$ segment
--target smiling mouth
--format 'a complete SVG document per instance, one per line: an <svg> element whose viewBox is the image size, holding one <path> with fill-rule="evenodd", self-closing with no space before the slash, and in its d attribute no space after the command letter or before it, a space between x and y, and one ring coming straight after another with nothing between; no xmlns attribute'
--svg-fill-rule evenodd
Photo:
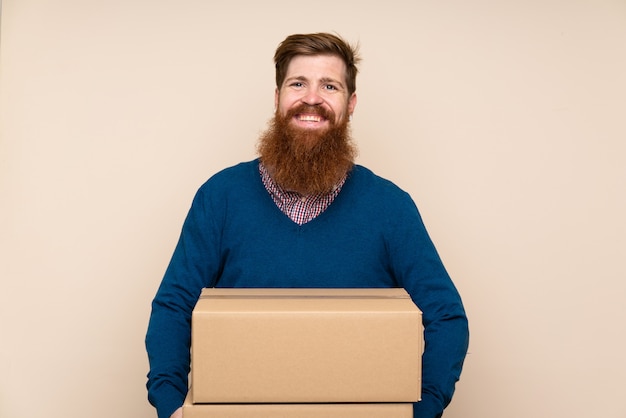
<svg viewBox="0 0 626 418"><path fill-rule="evenodd" d="M291 109L287 112L286 117L291 119L293 123L303 128L311 128L324 127L330 124L331 126L334 122L334 114L329 110L317 105L301 104Z"/></svg>
<svg viewBox="0 0 626 418"><path fill-rule="evenodd" d="M299 114L294 117L299 121L306 122L320 122L325 119L323 117L319 115L303 114Z"/></svg>

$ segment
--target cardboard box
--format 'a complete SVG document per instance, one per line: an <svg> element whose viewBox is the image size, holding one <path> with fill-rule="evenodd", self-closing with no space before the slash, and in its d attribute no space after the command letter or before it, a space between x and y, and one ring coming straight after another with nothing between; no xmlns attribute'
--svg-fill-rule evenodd
<svg viewBox="0 0 626 418"><path fill-rule="evenodd" d="M415 402L420 399L421 379L421 356L423 352L423 330L421 313L404 289L213 289L204 290L193 312L192 321L192 344L191 387L193 403L322 403Z"/></svg>
<svg viewBox="0 0 626 418"><path fill-rule="evenodd" d="M360 404L192 404L190 395L188 395L183 406L183 418L413 418L413 403L382 403Z"/></svg>

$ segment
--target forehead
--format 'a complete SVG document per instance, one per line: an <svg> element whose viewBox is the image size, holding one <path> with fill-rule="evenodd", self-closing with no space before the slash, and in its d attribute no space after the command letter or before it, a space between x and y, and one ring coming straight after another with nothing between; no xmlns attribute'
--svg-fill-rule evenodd
<svg viewBox="0 0 626 418"><path fill-rule="evenodd" d="M302 55L298 55L291 60L288 66L286 74L286 78L301 77L314 80L327 78L334 79L341 82L345 82L346 78L346 66L343 60L337 56L333 55L316 55L310 56Z"/></svg>

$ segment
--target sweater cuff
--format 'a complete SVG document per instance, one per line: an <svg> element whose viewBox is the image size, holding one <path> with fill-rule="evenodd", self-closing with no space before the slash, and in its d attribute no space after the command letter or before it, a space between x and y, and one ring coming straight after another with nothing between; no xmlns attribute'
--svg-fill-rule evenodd
<svg viewBox="0 0 626 418"><path fill-rule="evenodd" d="M414 404L413 413L415 418L440 418L443 412L436 401L433 396L424 396L421 401Z"/></svg>
<svg viewBox="0 0 626 418"><path fill-rule="evenodd" d="M182 394L174 387L168 384L164 384L159 388L151 393L149 397L150 402L156 409L158 418L169 418L171 414L183 405L186 394Z"/></svg>

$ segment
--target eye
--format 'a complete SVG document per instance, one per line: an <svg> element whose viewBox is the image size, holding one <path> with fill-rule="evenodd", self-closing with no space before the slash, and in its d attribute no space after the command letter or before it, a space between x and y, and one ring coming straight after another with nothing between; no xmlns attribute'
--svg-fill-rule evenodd
<svg viewBox="0 0 626 418"><path fill-rule="evenodd" d="M329 91L333 91L337 90L337 87L333 85L329 84L328 84L324 86L325 89Z"/></svg>
<svg viewBox="0 0 626 418"><path fill-rule="evenodd" d="M292 87L299 88L303 87L303 83L301 82L294 82L289 85Z"/></svg>

